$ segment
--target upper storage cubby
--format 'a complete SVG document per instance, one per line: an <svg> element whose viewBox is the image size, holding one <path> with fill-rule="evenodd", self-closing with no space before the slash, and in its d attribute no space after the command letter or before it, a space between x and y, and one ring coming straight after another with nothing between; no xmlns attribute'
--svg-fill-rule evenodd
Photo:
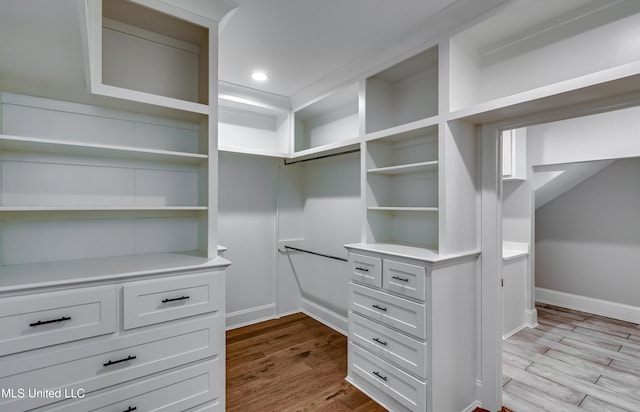
<svg viewBox="0 0 640 412"><path fill-rule="evenodd" d="M209 46L210 28L125 0L87 0L87 21L91 84L94 93L206 114L209 101Z"/></svg>
<svg viewBox="0 0 640 412"><path fill-rule="evenodd" d="M640 60L640 50L637 46L637 40L640 35L640 4L637 0L606 1L596 0L584 1L526 0L511 3L495 16L451 38L450 43L450 109L454 112L466 109L472 113L509 106L625 77L637 73Z"/></svg>
<svg viewBox="0 0 640 412"><path fill-rule="evenodd" d="M436 46L397 64L377 74L366 79L366 132L370 133L438 115L438 47Z"/></svg>
<svg viewBox="0 0 640 412"><path fill-rule="evenodd" d="M359 91L358 84L354 84L330 94L294 112L295 126L295 141L294 150L295 154L313 149L329 149L357 142L360 136L359 127Z"/></svg>
<svg viewBox="0 0 640 412"><path fill-rule="evenodd" d="M218 131L218 150L270 156L289 157L289 140L290 134L289 113L287 109L272 106L249 100L221 94L218 101L219 114Z"/></svg>

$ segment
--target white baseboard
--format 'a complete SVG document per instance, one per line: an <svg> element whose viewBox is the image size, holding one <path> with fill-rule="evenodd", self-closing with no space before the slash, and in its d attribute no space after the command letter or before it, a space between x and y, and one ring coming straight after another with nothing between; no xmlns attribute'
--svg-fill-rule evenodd
<svg viewBox="0 0 640 412"><path fill-rule="evenodd" d="M540 288L536 288L535 293L536 301L544 303L581 311L634 323L640 323L640 307L623 304L577 295Z"/></svg>
<svg viewBox="0 0 640 412"><path fill-rule="evenodd" d="M262 306L248 309L229 313L226 314L225 325L226 323L226 330L230 330L268 320L276 318L276 312L275 314L276 304L269 304Z"/></svg>
<svg viewBox="0 0 640 412"><path fill-rule="evenodd" d="M502 338L505 339L507 339L513 335L526 328L529 327L527 324L522 324L520 325L514 329L508 332L503 334Z"/></svg>
<svg viewBox="0 0 640 412"><path fill-rule="evenodd" d="M348 319L322 306L303 298L302 301L302 312L342 334L346 336L348 335L347 328L348 330Z"/></svg>
<svg viewBox="0 0 640 412"><path fill-rule="evenodd" d="M538 324L537 319L537 311L535 308L531 310L526 309L525 312L525 325L531 328L535 328Z"/></svg>

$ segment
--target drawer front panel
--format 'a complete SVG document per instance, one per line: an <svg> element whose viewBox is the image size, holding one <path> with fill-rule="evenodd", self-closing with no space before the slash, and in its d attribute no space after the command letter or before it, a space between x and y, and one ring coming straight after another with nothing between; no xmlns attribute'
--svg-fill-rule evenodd
<svg viewBox="0 0 640 412"><path fill-rule="evenodd" d="M225 309L220 307L224 300L224 278L221 272L203 272L192 275L187 275L129 283L124 286L124 329L129 329L210 312L215 312Z"/></svg>
<svg viewBox="0 0 640 412"><path fill-rule="evenodd" d="M350 283L351 287L349 305L350 310L367 316L389 326L393 327L422 339L426 339L426 328L427 310L425 305L416 303L356 284Z"/></svg>
<svg viewBox="0 0 640 412"><path fill-rule="evenodd" d="M55 357L40 354L34 358L10 360L0 373L0 387L12 389L16 394L20 388L44 388L61 391L65 393L89 392L170 368L216 355L221 352L219 335L223 329L221 318L217 316L191 321L121 337L107 341L84 345L57 351ZM28 396L23 399L0 398L0 409L22 410L47 404L52 400L42 397L32 397ZM21 372L16 371L22 366L29 368Z"/></svg>
<svg viewBox="0 0 640 412"><path fill-rule="evenodd" d="M427 387L426 382L417 379L351 343L349 344L349 373L354 374L390 396L410 410L415 411L422 411L426 410L426 405Z"/></svg>
<svg viewBox="0 0 640 412"><path fill-rule="evenodd" d="M219 378L224 372L218 358L151 378L122 385L109 391L88 395L82 399L74 401L68 401L46 407L46 411L57 412L85 412L89 410L96 412L107 412L132 410L139 411L148 411L179 412L215 399L219 399L221 383ZM221 404L218 410L222 411Z"/></svg>
<svg viewBox="0 0 640 412"><path fill-rule="evenodd" d="M381 287L382 283L382 259L354 253L349 253L349 260L351 271L351 279L354 281L378 287Z"/></svg>
<svg viewBox="0 0 640 412"><path fill-rule="evenodd" d="M354 313L350 313L349 318L349 339L353 342L364 348L368 351L425 379L427 375L427 355L426 357L427 344L413 339L360 316Z"/></svg>
<svg viewBox="0 0 640 412"><path fill-rule="evenodd" d="M383 287L396 293L420 300L425 300L426 292L426 272L425 267L385 259L383 263Z"/></svg>
<svg viewBox="0 0 640 412"><path fill-rule="evenodd" d="M24 296L4 298L0 300L0 355L5 355L90 337L111 333L116 330L116 287L112 286L43 293Z"/></svg>

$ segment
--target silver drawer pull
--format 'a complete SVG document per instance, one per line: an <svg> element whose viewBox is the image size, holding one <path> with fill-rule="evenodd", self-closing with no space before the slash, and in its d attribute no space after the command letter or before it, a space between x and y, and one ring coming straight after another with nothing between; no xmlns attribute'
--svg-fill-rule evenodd
<svg viewBox="0 0 640 412"><path fill-rule="evenodd" d="M354 269L365 272L369 272L369 269L360 267L357 267Z"/></svg>
<svg viewBox="0 0 640 412"><path fill-rule="evenodd" d="M119 360L113 361L109 360L108 362L103 364L103 367L107 367L112 365L121 363L136 359L138 357L129 355L127 358L124 358Z"/></svg>
<svg viewBox="0 0 640 412"><path fill-rule="evenodd" d="M387 308L379 306L380 305L375 304L373 305L372 306L372 307L379 310L387 312Z"/></svg>
<svg viewBox="0 0 640 412"><path fill-rule="evenodd" d="M182 297L172 298L171 299L167 298L162 300L162 303L168 303L177 301L186 300L190 298L189 296L180 296Z"/></svg>
<svg viewBox="0 0 640 412"><path fill-rule="evenodd" d="M387 346L387 342L386 341L382 341L378 338L377 337L373 338L373 340L374 341L382 345Z"/></svg>
<svg viewBox="0 0 640 412"><path fill-rule="evenodd" d="M397 276L393 276L392 279L393 279L404 282L409 282L409 279L408 278L404 278Z"/></svg>
<svg viewBox="0 0 640 412"><path fill-rule="evenodd" d="M127 409L124 411L122 412L131 412L137 410L137 407L135 407L129 406L128 409Z"/></svg>
<svg viewBox="0 0 640 412"><path fill-rule="evenodd" d="M40 326L42 325L56 323L71 320L71 317L63 316L63 317L56 319L44 321L38 321L34 323L30 323L29 326L32 327Z"/></svg>
<svg viewBox="0 0 640 412"><path fill-rule="evenodd" d="M378 371L374 371L373 373L372 371L373 375L374 375L386 382L387 381L387 377L386 376L382 376Z"/></svg>

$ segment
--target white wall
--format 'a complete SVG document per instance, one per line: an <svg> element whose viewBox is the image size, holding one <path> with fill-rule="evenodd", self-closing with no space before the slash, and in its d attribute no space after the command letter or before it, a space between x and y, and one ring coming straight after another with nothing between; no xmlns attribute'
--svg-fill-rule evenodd
<svg viewBox="0 0 640 412"><path fill-rule="evenodd" d="M640 307L640 237L640 159L627 159L618 161L539 209L536 214L536 287L633 306ZM617 124L610 124L614 129Z"/></svg>
<svg viewBox="0 0 640 412"><path fill-rule="evenodd" d="M528 151L527 155L532 166L622 158L640 156L640 107L631 108L534 126L527 128Z"/></svg>
<svg viewBox="0 0 640 412"><path fill-rule="evenodd" d="M276 250L276 219L278 164L281 160L248 155L219 152L219 195L218 234L220 243L229 249L224 255L233 262L227 271L226 291L227 313L227 327L233 327L275 316L276 307L275 280Z"/></svg>
<svg viewBox="0 0 640 412"><path fill-rule="evenodd" d="M299 239L286 244L333 256L347 258L347 253L343 244L360 242L360 165L358 152L324 159L320 159L281 168L279 221L280 239ZM280 253L279 264L279 280L281 295L281 311L286 312L286 294L291 285L299 285L301 289L302 306L305 311L344 331L346 327L347 303L348 263L333 259L295 252Z"/></svg>

